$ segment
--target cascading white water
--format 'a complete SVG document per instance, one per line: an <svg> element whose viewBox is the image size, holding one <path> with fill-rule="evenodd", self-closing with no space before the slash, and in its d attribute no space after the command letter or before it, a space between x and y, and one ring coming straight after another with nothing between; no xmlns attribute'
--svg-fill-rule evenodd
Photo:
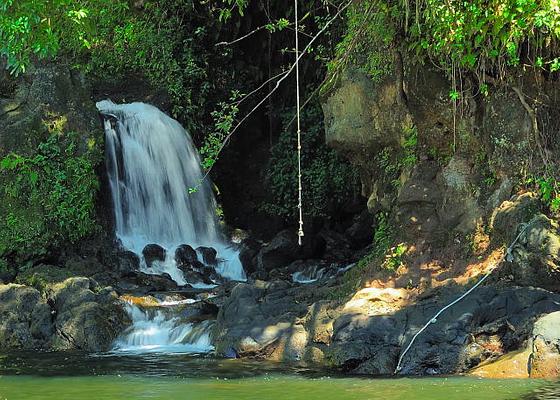
<svg viewBox="0 0 560 400"><path fill-rule="evenodd" d="M107 99L96 104L101 114L105 116L104 124L106 136L106 160L115 213L116 235L124 247L136 253L143 259L142 250L147 244L156 243L167 249L165 262L155 262L151 269L143 263L142 267L146 273L167 273L179 284L187 283L175 263L174 254L176 247L182 244L188 244L195 248L200 245L214 247L217 251L219 263L215 270L226 278L234 280L245 280L245 275L237 252L226 243L221 236L215 214L216 205L209 183L202 180L203 175L199 165L199 157L188 134L177 121L169 117L155 107L144 103L116 104ZM189 194L189 188L197 188L196 192Z"/></svg>
<svg viewBox="0 0 560 400"><path fill-rule="evenodd" d="M344 273L353 267L354 267L355 263L351 263L344 267L333 268L333 265L329 268L322 266L318 265L314 265L310 267L306 268L302 271L297 271L292 274L292 280L294 283L307 284L313 283L320 280L327 279L331 279Z"/></svg>
<svg viewBox="0 0 560 400"><path fill-rule="evenodd" d="M154 274L168 273L179 285L188 283L173 258L178 245L187 244L195 248L199 246L213 247L217 252L216 272L230 280L246 280L239 257L239 253L228 244L221 235L215 215L216 204L209 183L204 180L199 164L199 158L189 135L178 122L166 115L154 106L142 103L122 104L118 105L108 100L97 102L97 108L104 117L104 125L106 137L106 161L115 214L116 235L124 247L136 253L140 258L143 272ZM139 352L152 351L205 353L213 349L210 340L208 323L196 324L182 323L180 318L170 316L170 312L154 311L144 311L134 305L126 305L133 324L115 343L115 350ZM147 244L158 244L166 249L165 261L154 261L149 268L141 252ZM198 287L209 287L200 283L190 283ZM189 193L189 188L197 188L195 193Z"/></svg>
<svg viewBox="0 0 560 400"><path fill-rule="evenodd" d="M161 310L143 310L133 305L127 304L127 311L131 317L133 323L115 343L114 350L118 351L135 353L148 352L156 352L205 353L214 350L210 338L211 321L205 321L198 324L184 323L177 317L169 317Z"/></svg>

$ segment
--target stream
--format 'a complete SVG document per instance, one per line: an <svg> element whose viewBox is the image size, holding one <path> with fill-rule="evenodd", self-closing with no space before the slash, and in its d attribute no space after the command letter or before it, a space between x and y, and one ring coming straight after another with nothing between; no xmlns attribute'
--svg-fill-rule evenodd
<svg viewBox="0 0 560 400"><path fill-rule="evenodd" d="M138 355L107 354L89 355L78 353L45 353L20 352L0 355L0 398L11 400L60 400L171 399L175 400L254 399L313 399L430 400L446 400L467 399L471 400L558 399L560 394L560 385L534 380L489 380L466 377L376 379L338 376L331 371L310 369L302 366L242 360L228 360L182 354L151 353Z"/></svg>

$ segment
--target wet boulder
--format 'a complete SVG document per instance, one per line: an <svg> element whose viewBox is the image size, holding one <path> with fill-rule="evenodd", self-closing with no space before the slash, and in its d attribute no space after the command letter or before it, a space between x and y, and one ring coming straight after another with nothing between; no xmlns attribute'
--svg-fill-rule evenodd
<svg viewBox="0 0 560 400"><path fill-rule="evenodd" d="M177 264L177 266L180 270L184 272L193 271L199 271L205 266L202 262L198 261L193 261L193 262Z"/></svg>
<svg viewBox="0 0 560 400"><path fill-rule="evenodd" d="M322 235L308 234L302 239L302 244L300 247L298 244L298 258L303 259L318 259L323 257L326 251L327 245L327 241Z"/></svg>
<svg viewBox="0 0 560 400"><path fill-rule="evenodd" d="M51 323L51 310L47 303L41 297L39 291L34 288L22 285L12 284L0 285L0 349L44 349L48 348L53 331Z"/></svg>
<svg viewBox="0 0 560 400"><path fill-rule="evenodd" d="M209 285L213 283L209 276L203 273L196 269L185 269L187 270L183 270L183 275L185 279L188 283L192 285L201 284Z"/></svg>
<svg viewBox="0 0 560 400"><path fill-rule="evenodd" d="M198 270L204 275L206 279L210 280L210 282L215 283L223 283L224 280L222 276L216 271L214 267L208 266L201 266L203 267Z"/></svg>
<svg viewBox="0 0 560 400"><path fill-rule="evenodd" d="M266 245L262 247L257 256L257 269L265 271L269 271L277 268L286 266L298 258L298 254L299 250L298 246L297 235L291 230L284 230L279 233Z"/></svg>
<svg viewBox="0 0 560 400"><path fill-rule="evenodd" d="M214 248L201 246L196 249L197 252L201 254L203 263L207 265L211 265L213 266L217 265L217 252Z"/></svg>
<svg viewBox="0 0 560 400"><path fill-rule="evenodd" d="M288 266L287 271L291 273L291 280L296 283L310 283L333 277L337 274L339 268L337 264L331 264L322 260L297 260Z"/></svg>
<svg viewBox="0 0 560 400"><path fill-rule="evenodd" d="M118 252L116 257L117 259L117 267L119 274L124 275L132 273L139 270L140 266L140 259L136 253L127 250L123 250Z"/></svg>
<svg viewBox="0 0 560 400"><path fill-rule="evenodd" d="M156 291L167 291L176 290L178 287L177 283L167 274L148 274L140 271L136 271L122 278L118 283L117 289L121 292L148 293Z"/></svg>
<svg viewBox="0 0 560 400"><path fill-rule="evenodd" d="M302 359L308 335L300 322L293 322L297 315L305 315L307 311L307 306L304 302L293 299L301 292L300 288L294 287L287 282L278 281L268 282L257 281L256 285L244 284L236 284L220 309L217 317L215 343L218 354L231 354L233 349L239 356L262 357L273 360L293 361Z"/></svg>
<svg viewBox="0 0 560 400"><path fill-rule="evenodd" d="M335 260L340 262L349 260L355 257L355 251L352 247L351 243L346 236L333 230L328 229L324 229L317 235L324 241L324 245L320 242L313 245L317 251L316 251L314 256L307 258L313 258L317 259L322 258L327 258L330 260ZM304 246L309 246L309 235L304 236Z"/></svg>
<svg viewBox="0 0 560 400"><path fill-rule="evenodd" d="M289 228L277 234L268 244L262 247L257 256L257 269L260 271L270 271L277 268L285 267L294 261L299 259L303 260L308 259L319 259L324 255L327 247L327 240L321 235L308 234L303 238L301 247L298 243L297 233Z"/></svg>
<svg viewBox="0 0 560 400"><path fill-rule="evenodd" d="M210 303L206 301L198 301L198 302L191 304L186 305L183 309L179 315L182 320L186 323L200 322L207 320L215 320L219 312L219 308L214 304Z"/></svg>
<svg viewBox="0 0 560 400"><path fill-rule="evenodd" d="M239 250L239 258L242 265L246 273L250 274L256 271L257 265L257 256L262 244L253 239L249 238L242 241Z"/></svg>
<svg viewBox="0 0 560 400"><path fill-rule="evenodd" d="M197 254L195 250L190 246L186 244L181 244L183 245L178 246L175 252L175 259L176 263L179 268L194 264L194 263L198 262Z"/></svg>
<svg viewBox="0 0 560 400"><path fill-rule="evenodd" d="M177 263L177 267L181 270L186 281L190 284L213 284L213 277L217 275L213 267L207 266L197 260L192 261Z"/></svg>
<svg viewBox="0 0 560 400"><path fill-rule="evenodd" d="M157 244L147 244L142 251L145 261L148 267L151 267L154 261L164 261L166 257L166 250L161 246Z"/></svg>

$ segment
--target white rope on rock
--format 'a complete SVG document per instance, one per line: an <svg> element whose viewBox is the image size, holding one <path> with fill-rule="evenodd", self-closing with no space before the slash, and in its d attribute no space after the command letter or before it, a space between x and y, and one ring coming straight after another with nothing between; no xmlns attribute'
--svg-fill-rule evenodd
<svg viewBox="0 0 560 400"><path fill-rule="evenodd" d="M295 18L295 64L296 86L296 107L297 129L297 144L298 166L298 203L299 219L298 240L298 244L302 246L302 237L304 236L303 225L302 189L302 179L301 156L301 135L300 112L300 95L299 72L299 40L298 17L298 0L294 0Z"/></svg>
<svg viewBox="0 0 560 400"><path fill-rule="evenodd" d="M427 329L430 324L435 324L438 318L443 312L459 302L471 293L489 277L506 258L508 261L512 261L513 257L511 253L512 249L528 226L526 223L517 236L507 249L505 253L495 265L491 267L487 273L473 286L469 290L447 305L437 312L412 338L409 344L401 354L398 361L394 374L396 374L402 370L402 366L401 365L405 355L410 349L418 336Z"/></svg>

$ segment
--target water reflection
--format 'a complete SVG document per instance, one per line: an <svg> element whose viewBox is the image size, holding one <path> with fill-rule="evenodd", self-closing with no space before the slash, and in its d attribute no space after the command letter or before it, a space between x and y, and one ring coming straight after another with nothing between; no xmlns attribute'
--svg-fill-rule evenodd
<svg viewBox="0 0 560 400"><path fill-rule="evenodd" d="M536 389L530 393L526 395L522 396L521 400L560 400L560 382L550 383Z"/></svg>
<svg viewBox="0 0 560 400"><path fill-rule="evenodd" d="M264 399L325 400L332 399L409 400L543 400L560 399L560 383L529 380L489 380L465 377L374 379L367 377L343 377L332 371L310 368L303 365L292 365L244 360L230 360L179 354L170 355L153 353L138 355L103 354L91 355L73 352L36 353L32 352L19 352L0 355L0 398L34 400L66 400L168 399L209 400Z"/></svg>
<svg viewBox="0 0 560 400"><path fill-rule="evenodd" d="M316 377L327 375L336 375L335 372L316 369L296 364L292 365L248 360L223 359L211 357L197 356L190 354L164 354L155 352L149 353L124 355L116 353L94 354L88 354L77 352L47 352L41 353L25 351L0 355L0 375L27 375L48 377L65 376L114 375L138 375L156 377L207 378L240 378L253 377L266 374L291 374Z"/></svg>

